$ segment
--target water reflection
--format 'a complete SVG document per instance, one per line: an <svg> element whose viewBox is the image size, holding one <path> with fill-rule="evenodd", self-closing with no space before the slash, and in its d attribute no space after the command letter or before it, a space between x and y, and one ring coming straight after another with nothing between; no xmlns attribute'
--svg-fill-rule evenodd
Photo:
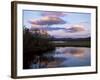
<svg viewBox="0 0 100 80"><path fill-rule="evenodd" d="M84 48L69 48L71 49L66 49L63 53L67 55L65 56L73 56L77 58L84 59L85 55L86 51L85 53L86 49Z"/></svg>
<svg viewBox="0 0 100 80"><path fill-rule="evenodd" d="M55 51L50 52L46 53L43 54L45 55L35 57L30 65L30 68L36 69L37 68L48 68L63 67L68 67L83 66L90 66L91 65L90 62L91 64L90 57L91 59L90 55L91 57L90 52L90 48L84 47L57 47Z"/></svg>

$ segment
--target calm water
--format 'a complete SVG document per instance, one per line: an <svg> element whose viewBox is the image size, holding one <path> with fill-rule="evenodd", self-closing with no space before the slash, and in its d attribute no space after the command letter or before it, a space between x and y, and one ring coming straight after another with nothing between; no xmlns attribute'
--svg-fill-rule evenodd
<svg viewBox="0 0 100 80"><path fill-rule="evenodd" d="M91 58L90 60L91 56L90 58L91 55L90 48L84 47L56 47L56 50L46 53L40 57L38 55L36 58L34 63L34 59L33 62L30 64L30 68L36 69L37 68L49 68L64 67L68 67L83 66L90 66L91 64Z"/></svg>

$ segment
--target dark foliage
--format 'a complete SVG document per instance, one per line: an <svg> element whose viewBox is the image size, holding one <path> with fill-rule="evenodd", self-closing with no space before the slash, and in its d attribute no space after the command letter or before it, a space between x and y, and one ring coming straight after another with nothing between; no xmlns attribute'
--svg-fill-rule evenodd
<svg viewBox="0 0 100 80"><path fill-rule="evenodd" d="M55 49L55 46L48 38L41 35L37 33L32 34L29 30L30 29L26 29L26 27L23 32L23 68L29 68L29 65L31 62L32 61L37 57L35 56L41 56L45 53L51 51Z"/></svg>

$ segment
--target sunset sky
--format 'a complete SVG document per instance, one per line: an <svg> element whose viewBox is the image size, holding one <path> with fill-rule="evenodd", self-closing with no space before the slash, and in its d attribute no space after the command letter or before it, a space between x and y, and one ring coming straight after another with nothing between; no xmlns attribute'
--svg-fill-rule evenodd
<svg viewBox="0 0 100 80"><path fill-rule="evenodd" d="M65 12L60 12L44 11L38 11L24 10L23 13L23 25L27 27L28 28L37 28L46 30L50 35L55 37L58 38L83 38L90 37L91 33L91 14L89 13L81 13Z"/></svg>

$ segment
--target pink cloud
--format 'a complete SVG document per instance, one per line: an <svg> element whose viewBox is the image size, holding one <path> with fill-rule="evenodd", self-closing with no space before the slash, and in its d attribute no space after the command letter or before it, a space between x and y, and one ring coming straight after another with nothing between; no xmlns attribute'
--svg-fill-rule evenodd
<svg viewBox="0 0 100 80"><path fill-rule="evenodd" d="M34 19L31 21L29 21L29 23L39 25L49 25L60 24L64 24L65 22L65 21L58 17L50 16L46 16L38 19Z"/></svg>
<svg viewBox="0 0 100 80"><path fill-rule="evenodd" d="M90 33L88 31L76 32L73 33L69 32L65 32L67 31L60 29L62 30L58 30L48 31L49 34L57 38L83 38L90 37Z"/></svg>
<svg viewBox="0 0 100 80"><path fill-rule="evenodd" d="M46 12L44 12L40 15L45 16L54 16L61 17L62 15L62 17L66 15L65 13L61 12L55 12L51 11L53 12L48 11Z"/></svg>
<svg viewBox="0 0 100 80"><path fill-rule="evenodd" d="M73 25L66 29L68 33L69 32L73 32L71 33L80 32L86 31L85 27L83 25L75 24L77 25Z"/></svg>

